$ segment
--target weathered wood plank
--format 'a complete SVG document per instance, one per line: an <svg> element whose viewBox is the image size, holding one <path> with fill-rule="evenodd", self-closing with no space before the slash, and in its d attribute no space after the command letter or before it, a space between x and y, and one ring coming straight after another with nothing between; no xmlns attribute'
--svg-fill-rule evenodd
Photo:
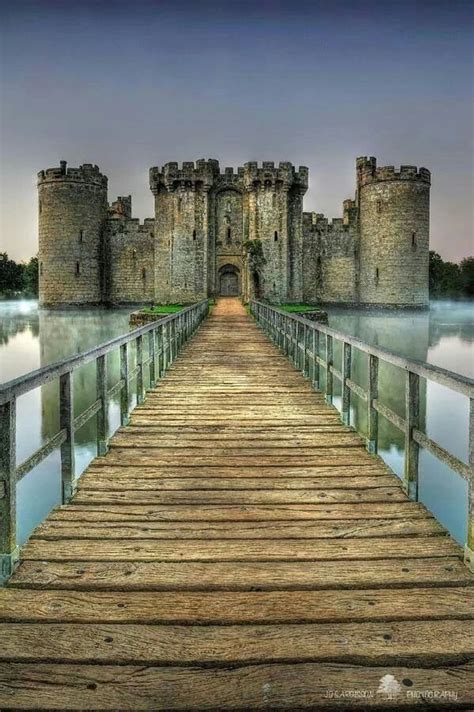
<svg viewBox="0 0 474 712"><path fill-rule="evenodd" d="M416 585L433 587L472 585L472 576L458 557L435 558L376 560L352 560L349 565L341 565L341 561L320 561L313 566L299 562L235 562L214 562L210 563L194 562L181 563L171 562L88 562L82 561L68 562L24 561L11 578L11 585L19 587L88 590L171 590L209 591L218 590L274 590L368 588L402 587Z"/></svg>
<svg viewBox="0 0 474 712"><path fill-rule="evenodd" d="M136 591L72 591L36 590L5 588L0 590L0 621L84 623L150 623L209 624L343 622L379 621L384 620L470 620L474 619L474 587L418 588L398 589L320 590L228 592Z"/></svg>
<svg viewBox="0 0 474 712"><path fill-rule="evenodd" d="M103 477L100 472L94 475L90 474L80 479L79 490L102 490L110 492L117 490L143 490L147 491L162 490L192 491L197 490L277 490L305 490L309 488L326 489L370 489L380 487L399 487L399 480L394 476L360 477L343 477L339 479L334 477L306 478L293 477L265 478L243 478L206 477L196 478L162 478L156 473L154 478L141 478L138 473L133 477L118 478L114 477Z"/></svg>
<svg viewBox="0 0 474 712"><path fill-rule="evenodd" d="M255 479L271 478L275 480L280 477L288 479L299 478L330 478L335 482L341 479L359 477L379 479L384 479L388 475L395 477L387 468L382 467L377 463L365 465L340 466L335 463L327 466L297 467L288 466L274 467L223 467L210 469L206 467L159 467L135 464L117 465L110 465L93 461L81 478L81 483L92 477L111 478L115 479L126 478L149 479L158 481L165 478L190 478L194 479L199 477L216 479L220 478L236 480L243 478L248 479L250 475Z"/></svg>
<svg viewBox="0 0 474 712"><path fill-rule="evenodd" d="M304 504L300 505L290 504L236 505L146 505L125 503L121 504L87 505L76 504L66 507L60 507L50 513L49 520L59 519L85 522L108 521L177 521L263 521L288 520L292 521L311 520L355 519L361 518L374 519L416 517L433 518L420 503L404 501L390 503L384 502L358 503L356 507L348 503Z"/></svg>
<svg viewBox="0 0 474 712"><path fill-rule="evenodd" d="M245 505L258 504L300 503L307 504L311 503L364 502L404 501L404 494L399 487L386 487L359 489L330 489L278 490L274 489L260 490L193 490L167 491L153 490L147 491L131 490L107 492L96 490L79 490L74 500L77 504L91 503L96 505L121 503L130 504L147 504L151 505L164 504L237 504Z"/></svg>
<svg viewBox="0 0 474 712"><path fill-rule="evenodd" d="M467 662L474 657L474 627L458 620L426 621L417 621L276 625L256 626L245 624L237 626L190 626L135 624L58 624L0 623L0 661L31 662L172 665L178 663L182 665L209 663L217 664L277 662L327 662L366 665L376 662L381 665L397 664L434 666L460 664Z"/></svg>
<svg viewBox="0 0 474 712"><path fill-rule="evenodd" d="M142 711L172 710L305 709L317 710L336 709L439 709L468 709L474 705L474 691L472 685L474 663L470 662L462 665L431 668L392 665L388 667L322 663L248 665L229 669L210 669L203 667L179 667L82 665L9 663L0 665L0 706L10 709L14 706L21 709L120 710ZM384 675L392 675L401 687L392 697L377 691ZM427 699L427 690L444 691L444 696L432 702ZM347 698L337 699L336 693L350 690L350 707L346 704Z"/></svg>
<svg viewBox="0 0 474 712"><path fill-rule="evenodd" d="M306 539L275 540L271 539L259 540L252 539L203 541L199 540L172 541L151 539L138 540L131 542L127 540L95 540L92 547L84 540L52 540L31 539L22 550L22 560L72 561L76 560L91 561L274 561L370 560L375 559L462 556L459 546L447 536L433 537L417 536L409 539L393 537L374 537L369 540L352 538L342 540L320 540L316 542Z"/></svg>

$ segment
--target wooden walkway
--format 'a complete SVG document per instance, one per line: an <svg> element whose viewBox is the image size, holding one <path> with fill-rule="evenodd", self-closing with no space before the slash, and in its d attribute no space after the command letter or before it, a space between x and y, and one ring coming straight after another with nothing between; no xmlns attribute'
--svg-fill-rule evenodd
<svg viewBox="0 0 474 712"><path fill-rule="evenodd" d="M22 560L8 587L0 591L0 709L137 710L352 709L474 709L473 578L463 564L461 550L422 505L408 501L394 476L379 458L366 453L361 438L347 426L257 328L238 301L223 298L161 382L112 440L108 455L91 463L72 502L53 511L22 550Z"/></svg>

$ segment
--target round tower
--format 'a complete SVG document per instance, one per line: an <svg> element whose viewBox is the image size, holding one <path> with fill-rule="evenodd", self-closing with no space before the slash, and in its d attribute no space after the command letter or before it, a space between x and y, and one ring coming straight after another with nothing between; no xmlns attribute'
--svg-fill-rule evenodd
<svg viewBox="0 0 474 712"><path fill-rule="evenodd" d="M41 306L62 306L100 303L103 299L105 277L103 273L104 257L103 231L107 213L107 177L101 174L97 165L85 164L77 168L67 168L66 161L60 161L60 168L52 168L38 172L39 214L39 302Z"/></svg>
<svg viewBox="0 0 474 712"><path fill-rule="evenodd" d="M401 165L399 172L392 166L378 168L374 157L362 157L357 159L357 197L359 217L359 303L369 305L421 308L429 305L428 277L429 259L429 207L431 174L427 169Z"/></svg>

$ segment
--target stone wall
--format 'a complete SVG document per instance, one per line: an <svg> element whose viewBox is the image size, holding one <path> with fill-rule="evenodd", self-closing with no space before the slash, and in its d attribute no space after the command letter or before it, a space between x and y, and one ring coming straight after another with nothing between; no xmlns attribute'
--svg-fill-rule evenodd
<svg viewBox="0 0 474 712"><path fill-rule="evenodd" d="M423 307L429 303L428 282L429 248L429 212L430 172L424 168L417 169L413 166L402 166L398 172L391 166L377 168L375 157L357 159L358 198L360 221L359 225L360 233L359 270L360 276L359 303L414 307Z"/></svg>
<svg viewBox="0 0 474 712"><path fill-rule="evenodd" d="M117 304L153 302L154 298L154 219L146 219L141 225L139 219L130 219L108 218L106 230L109 272L107 290L107 301L113 304Z"/></svg>
<svg viewBox="0 0 474 712"><path fill-rule="evenodd" d="M102 303L104 296L104 271L103 234L107 211L107 178L100 173L97 166L85 164L77 168L66 168L66 162L61 162L61 167L38 172L39 218L39 302L41 306L64 306Z"/></svg>
<svg viewBox="0 0 474 712"><path fill-rule="evenodd" d="M335 218L330 222L324 215L315 213L303 213L304 240L303 245L303 287L304 301L308 303L353 303L356 299L356 260L357 240L356 219L354 214L341 219Z"/></svg>

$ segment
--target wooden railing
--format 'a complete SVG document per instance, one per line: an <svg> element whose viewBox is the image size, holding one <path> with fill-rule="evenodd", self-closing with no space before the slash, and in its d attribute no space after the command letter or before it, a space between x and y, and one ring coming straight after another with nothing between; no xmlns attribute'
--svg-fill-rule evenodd
<svg viewBox="0 0 474 712"><path fill-rule="evenodd" d="M350 426L351 393L355 393L364 403L367 409L367 422L366 443L368 452L375 454L377 449L379 415L386 419L404 434L405 446L403 488L411 499L418 500L419 480L419 450L423 448L464 478L468 484L468 509L467 540L465 544L465 562L474 571L474 380L424 362L407 359L383 348L372 346L356 338L335 330L323 324L286 312L267 304L253 300L249 303L251 311L260 327L306 377L310 378L315 389L321 389L320 368L325 369L324 392L327 403L333 404L334 376L341 382L341 421ZM470 399L469 422L469 462L465 463L442 447L422 431L420 420L420 378L440 384ZM379 362L391 364L405 372L405 414L402 418L379 399ZM353 348L367 355L368 376L366 389L352 379ZM340 341L342 348L340 368L334 363L334 341Z"/></svg>
<svg viewBox="0 0 474 712"><path fill-rule="evenodd" d="M60 447L62 495L62 502L66 503L76 491L77 481L74 452L76 431L93 417L97 415L97 455L106 455L110 433L108 405L112 397L120 392L120 423L125 426L129 421L131 388L132 382L136 377L136 400L139 405L145 401L146 387L153 388L177 355L181 347L192 335L208 312L208 301L204 300L174 314L136 329L79 354L44 367L8 382L0 386L0 583L5 582L10 576L18 560L19 553L16 535L16 483L56 449ZM16 402L18 397L54 380L59 380L59 431L18 466L16 462ZM74 418L73 406L73 375L77 368L93 360L96 364L96 398L88 408ZM108 390L107 377L107 356L118 348L120 352L120 380ZM129 345L135 342L136 350L136 366L130 369ZM143 338L148 337L148 356L144 359L143 348Z"/></svg>

